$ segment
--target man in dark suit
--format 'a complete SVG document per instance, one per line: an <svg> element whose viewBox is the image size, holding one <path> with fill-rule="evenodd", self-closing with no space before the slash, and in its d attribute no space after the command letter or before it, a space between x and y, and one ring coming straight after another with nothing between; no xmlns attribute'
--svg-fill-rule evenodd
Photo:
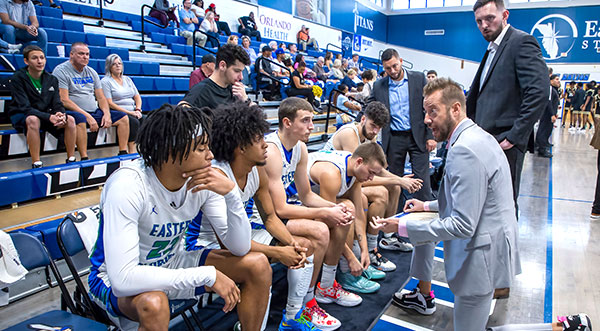
<svg viewBox="0 0 600 331"><path fill-rule="evenodd" d="M495 137L506 154L510 167L513 186L513 195L516 207L519 192L520 178L528 139L534 124L540 117L549 100L549 83L548 70L542 56L540 46L534 37L510 26L507 22L509 11L505 8L503 0L477 0L473 7L477 25L483 36L490 43L472 83L467 100L467 115L481 127Z"/></svg>
<svg viewBox="0 0 600 331"><path fill-rule="evenodd" d="M559 101L559 96L558 89L560 86L560 79L558 75L554 74L550 76L551 92L551 97L547 104L547 106L543 112L541 117L536 135L535 143L538 151L538 155L542 157L551 158L549 139L555 122L557 117L557 112Z"/></svg>
<svg viewBox="0 0 600 331"><path fill-rule="evenodd" d="M423 88L427 83L425 75L421 72L410 71L402 69L402 61L396 49L385 49L381 56L382 63L387 76L375 82L370 96L366 102L378 101L384 104L390 112L390 123L382 128L382 142L389 166L389 171L398 176L403 176L407 153L410 157L414 177L423 180L422 188L414 194L414 198L424 201L432 200L429 170L429 154L436 146L432 131L424 124ZM422 293L430 294L431 288L430 269L433 264L433 252L416 246L413 252L413 261L427 261L422 268L411 267L411 276L420 280L418 287ZM403 247L411 244L408 243L400 243Z"/></svg>

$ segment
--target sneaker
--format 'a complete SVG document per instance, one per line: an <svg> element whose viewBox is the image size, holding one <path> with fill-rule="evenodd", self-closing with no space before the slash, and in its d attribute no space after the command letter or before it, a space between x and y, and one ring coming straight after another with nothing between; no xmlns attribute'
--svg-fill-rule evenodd
<svg viewBox="0 0 600 331"><path fill-rule="evenodd" d="M569 133L575 133L577 129L574 127L570 127L568 130Z"/></svg>
<svg viewBox="0 0 600 331"><path fill-rule="evenodd" d="M336 281L334 281L334 286L324 289L320 287L320 283L317 284L315 296L317 302L322 303L330 303L334 302L339 305L347 307L352 307L358 305L362 302L362 298L355 294L347 291L343 289L341 285Z"/></svg>
<svg viewBox="0 0 600 331"><path fill-rule="evenodd" d="M298 311L294 319L286 319L285 314L286 313L284 308L283 312L283 316L278 329L280 331L307 331L312 330L310 331L318 330L312 322L310 322L303 313L303 310Z"/></svg>
<svg viewBox="0 0 600 331"><path fill-rule="evenodd" d="M37 161L33 163L32 164L32 169L42 168L43 167L43 163L41 161Z"/></svg>
<svg viewBox="0 0 600 331"><path fill-rule="evenodd" d="M8 48L9 50L14 49L20 50L23 45L21 44L8 44Z"/></svg>
<svg viewBox="0 0 600 331"><path fill-rule="evenodd" d="M330 315L323 309L318 305L318 304L314 297L313 299L306 303L303 313L306 319L310 321L317 329L325 331L336 330L341 326L341 322L336 318Z"/></svg>
<svg viewBox="0 0 600 331"><path fill-rule="evenodd" d="M241 331L242 329L241 330L241 325L240 321L238 321L234 324L233 331Z"/></svg>
<svg viewBox="0 0 600 331"><path fill-rule="evenodd" d="M368 294L369 293L373 293L379 290L380 286L381 285L362 276L354 276L349 272L347 273L339 273L338 278L340 283L343 288L350 291Z"/></svg>
<svg viewBox="0 0 600 331"><path fill-rule="evenodd" d="M367 269L364 270L362 276L363 276L369 280L380 280L385 278L386 274L382 271L377 269L371 265L369 265Z"/></svg>
<svg viewBox="0 0 600 331"><path fill-rule="evenodd" d="M600 214L594 213L592 211L590 218L592 220L600 220Z"/></svg>
<svg viewBox="0 0 600 331"><path fill-rule="evenodd" d="M407 309L412 309L424 315L432 315L436 310L435 301L435 297L433 291L431 291L428 297L425 297L420 291L417 286L412 292L406 293L396 292L393 296L392 301L394 304Z"/></svg>
<svg viewBox="0 0 600 331"><path fill-rule="evenodd" d="M413 245L405 241L394 236L393 236L389 238L384 237L380 240L379 245L380 248L388 250L393 250L407 252L411 252L413 249Z"/></svg>
<svg viewBox="0 0 600 331"><path fill-rule="evenodd" d="M563 325L563 330L567 331L576 330L582 330L591 331L592 327L590 319L587 314L583 313L579 313L581 314L566 316L558 316L558 322L561 322Z"/></svg>
<svg viewBox="0 0 600 331"><path fill-rule="evenodd" d="M396 265L395 264L384 257L378 252L374 250L373 250L369 252L369 254L371 263L372 264L370 265L379 270L386 272L394 271L396 269Z"/></svg>
<svg viewBox="0 0 600 331"><path fill-rule="evenodd" d="M76 158L74 156L70 156L72 157L67 158L65 162L66 163L72 163L76 162Z"/></svg>

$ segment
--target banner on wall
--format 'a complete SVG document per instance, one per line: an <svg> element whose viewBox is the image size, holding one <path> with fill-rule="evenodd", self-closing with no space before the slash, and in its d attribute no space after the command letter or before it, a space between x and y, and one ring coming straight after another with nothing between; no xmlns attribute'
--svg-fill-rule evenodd
<svg viewBox="0 0 600 331"><path fill-rule="evenodd" d="M317 23L325 25L329 25L330 23L329 17L330 9L330 0L295 0L294 12L295 16Z"/></svg>
<svg viewBox="0 0 600 331"><path fill-rule="evenodd" d="M347 32L342 32L342 44L341 42L342 48L342 56L347 58L352 56L354 44L355 39L355 35L352 34Z"/></svg>
<svg viewBox="0 0 600 331"><path fill-rule="evenodd" d="M387 32L387 16L375 10L369 8L356 1L331 1L331 26L371 38L385 41Z"/></svg>
<svg viewBox="0 0 600 331"><path fill-rule="evenodd" d="M147 5L152 6L155 0L140 0L136 1L124 0L116 0L110 1L104 0L103 7L105 9L134 14L140 16L140 9L143 4ZM90 6L99 7L100 3L100 0L62 0L60 1Z"/></svg>

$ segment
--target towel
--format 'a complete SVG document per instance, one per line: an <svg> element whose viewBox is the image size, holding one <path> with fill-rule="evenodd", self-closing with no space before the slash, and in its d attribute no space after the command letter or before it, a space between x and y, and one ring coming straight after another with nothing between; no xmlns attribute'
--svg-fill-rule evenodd
<svg viewBox="0 0 600 331"><path fill-rule="evenodd" d="M9 234L8 234L0 229L0 306L8 304L8 291L3 288L13 283L25 276L28 272L21 264L18 253Z"/></svg>

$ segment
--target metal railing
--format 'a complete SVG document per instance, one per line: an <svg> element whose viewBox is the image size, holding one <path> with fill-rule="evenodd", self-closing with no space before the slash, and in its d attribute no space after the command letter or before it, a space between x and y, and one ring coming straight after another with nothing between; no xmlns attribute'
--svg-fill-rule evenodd
<svg viewBox="0 0 600 331"><path fill-rule="evenodd" d="M217 53L213 50L204 46L197 45L196 38L197 33L201 33L207 36L207 41L211 38L217 40L218 50L220 47L220 43L219 39L211 35L210 35L203 31L197 30L196 29L193 33L192 37L193 41L193 61L192 59L193 65L193 70L196 70L196 47L198 47L206 51L215 55Z"/></svg>
<svg viewBox="0 0 600 331"><path fill-rule="evenodd" d="M414 66L413 63L405 59L401 59L403 60L403 67L409 70L412 70ZM381 50L379 51L379 55L378 57L381 63L383 62L381 59L382 55L384 51L385 50Z"/></svg>
<svg viewBox="0 0 600 331"><path fill-rule="evenodd" d="M261 56L257 58L255 62L256 82L256 90L252 92L258 97L260 90L261 77L266 77L278 82L283 85L287 86L291 85L292 75L292 71L288 68L270 59ZM270 74L261 72L260 63L259 61L266 61L271 65L273 64L285 70L289 73L289 81L282 80L282 77L277 77Z"/></svg>
<svg viewBox="0 0 600 331"><path fill-rule="evenodd" d="M377 66L377 73L381 72L380 71L380 68L382 65L381 61L374 61L367 58L360 58L359 63L360 64L362 64L362 62L367 62L373 64Z"/></svg>
<svg viewBox="0 0 600 331"><path fill-rule="evenodd" d="M327 110L325 124L324 134L321 136L323 141L327 141L328 137L328 129L330 116L332 108L349 116L354 119L358 116L354 114L350 111L344 110L338 107L333 102L334 97L335 93L343 94L343 92L336 87L330 92L328 100ZM351 96L348 96L348 98L357 102L364 108L364 103L358 100Z"/></svg>
<svg viewBox="0 0 600 331"><path fill-rule="evenodd" d="M114 0L99 0L99 16L98 26L103 27L104 27L103 8L104 1L105 2L109 4L115 3L114 2Z"/></svg>
<svg viewBox="0 0 600 331"><path fill-rule="evenodd" d="M162 25L150 20L145 18L144 12L144 8L148 8L151 10L159 11L164 13L164 11L160 10L146 4L145 4L141 6L141 41L140 50L145 51L146 47L145 46L145 34L144 23L146 22L164 29L164 28L168 27L169 23L168 20L165 25Z"/></svg>
<svg viewBox="0 0 600 331"><path fill-rule="evenodd" d="M332 48L335 48L340 50L340 53L343 53L343 49L341 47L331 43L328 43L326 46L326 50L325 48L326 53L329 52L329 47L332 46Z"/></svg>

